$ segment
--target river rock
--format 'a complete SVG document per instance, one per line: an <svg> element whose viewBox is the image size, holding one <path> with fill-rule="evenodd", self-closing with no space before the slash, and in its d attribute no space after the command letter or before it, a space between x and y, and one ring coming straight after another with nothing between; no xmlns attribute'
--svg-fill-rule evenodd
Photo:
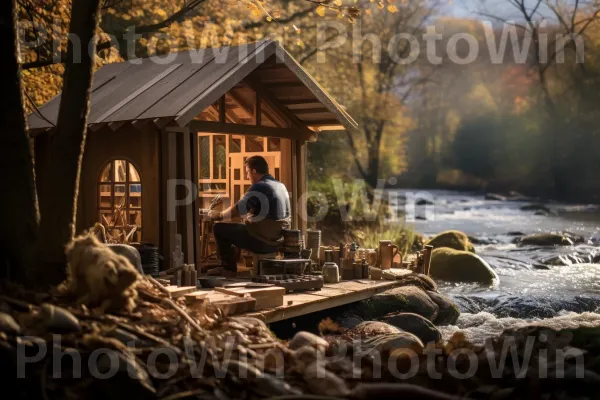
<svg viewBox="0 0 600 400"><path fill-rule="evenodd" d="M438 307L439 311L437 317L433 322L437 325L443 326L446 325L455 325L460 315L460 311L458 307L452 300L445 296L436 292L431 291L427 291L428 295L431 299Z"/></svg>
<svg viewBox="0 0 600 400"><path fill-rule="evenodd" d="M493 269L480 257L468 251L461 251L445 247L434 249L432 255L430 269L430 276L436 279L457 282L475 282L485 284L494 284L498 282L499 278Z"/></svg>
<svg viewBox="0 0 600 400"><path fill-rule="evenodd" d="M541 246L570 245L574 244L574 241L566 235L562 234L548 233L538 233L534 234L531 234L520 238L516 243L521 246L526 245Z"/></svg>
<svg viewBox="0 0 600 400"><path fill-rule="evenodd" d="M296 350L302 347L307 346L311 346L324 353L328 347L328 343L325 339L314 334L309 332L301 331L296 333L292 339L289 343L288 347L292 350Z"/></svg>
<svg viewBox="0 0 600 400"><path fill-rule="evenodd" d="M413 313L397 313L385 316L383 319L386 323L402 330L403 331L411 333L418 337L423 343L436 342L440 340L442 336L438 329L428 320L421 316Z"/></svg>
<svg viewBox="0 0 600 400"><path fill-rule="evenodd" d="M17 335L21 333L21 329L19 325L12 316L6 313L0 312L0 332L4 332L10 334Z"/></svg>
<svg viewBox="0 0 600 400"><path fill-rule="evenodd" d="M378 355L400 349L408 349L413 351L418 354L422 354L424 347L423 342L415 335L411 333L403 331L399 331L398 333L385 334L365 339L360 342L360 351L358 351L359 357L365 354L374 355Z"/></svg>
<svg viewBox="0 0 600 400"><path fill-rule="evenodd" d="M468 236L464 233L456 230L449 230L441 233L435 236L424 244L426 245L430 245L434 247L434 248L447 247L457 250L474 252L475 250L473 244L469 240Z"/></svg>
<svg viewBox="0 0 600 400"><path fill-rule="evenodd" d="M364 321L348 331L345 335L355 338L365 338L378 336L383 335L396 334L402 331L396 327L385 322L375 321Z"/></svg>
<svg viewBox="0 0 600 400"><path fill-rule="evenodd" d="M143 270L141 260L141 256L138 250L134 247L129 245L123 244L106 244L111 250L117 254L124 255L122 256L126 257L137 270L139 272L143 274Z"/></svg>
<svg viewBox="0 0 600 400"><path fill-rule="evenodd" d="M520 207L521 212L522 211L534 211L536 216L537 215L557 215L557 213L549 208L542 204L528 204ZM540 214L537 213L539 212Z"/></svg>
<svg viewBox="0 0 600 400"><path fill-rule="evenodd" d="M359 383L352 391L350 398L354 400L371 400L376 399L380 400L395 399L432 400L458 400L463 397L455 396L436 391L436 390L415 384L403 383Z"/></svg>
<svg viewBox="0 0 600 400"><path fill-rule="evenodd" d="M499 194L493 193L486 193L484 197L486 201L487 200L504 201L505 201L508 199L504 196Z"/></svg>
<svg viewBox="0 0 600 400"><path fill-rule="evenodd" d="M425 291L415 286L400 286L375 295L358 303L354 311L356 315L366 320L380 318L387 314L398 312L410 312L418 314L432 321L437 317L438 311L438 307L430 298Z"/></svg>

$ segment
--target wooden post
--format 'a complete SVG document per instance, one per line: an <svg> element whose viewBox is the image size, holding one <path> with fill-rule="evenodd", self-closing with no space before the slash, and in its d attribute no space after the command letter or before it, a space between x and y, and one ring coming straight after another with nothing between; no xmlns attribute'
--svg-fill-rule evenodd
<svg viewBox="0 0 600 400"><path fill-rule="evenodd" d="M186 262L191 264L196 262L194 256L195 250L194 224L195 218L194 202L190 202L184 206L184 211L185 221L183 221L182 232L184 238L183 245L183 249ZM191 144L190 132L188 128L183 129L182 136L183 174L179 177L192 184L192 188L190 190L194 191L195 189L196 182L193 182ZM184 196L194 196L194 200L197 196L197 193L186 193L186 190L182 190Z"/></svg>
<svg viewBox="0 0 600 400"><path fill-rule="evenodd" d="M163 130L161 133L161 177L160 181L161 199L161 212L162 230L161 251L166 260L164 264L168 268L172 267L172 253L175 248L176 240L175 236L177 232L177 223L176 218L171 218L174 220L169 220L169 211L168 207L170 204L167 191L169 179L176 179L176 133Z"/></svg>
<svg viewBox="0 0 600 400"><path fill-rule="evenodd" d="M429 276L430 271L431 255L432 257L433 246L431 245L426 245L425 248L424 267L424 274Z"/></svg>

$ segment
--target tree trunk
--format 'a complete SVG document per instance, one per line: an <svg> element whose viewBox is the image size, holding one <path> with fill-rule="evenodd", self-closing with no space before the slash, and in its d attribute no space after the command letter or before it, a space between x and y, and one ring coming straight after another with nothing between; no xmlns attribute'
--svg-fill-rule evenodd
<svg viewBox="0 0 600 400"><path fill-rule="evenodd" d="M21 80L21 69L19 64L16 22L16 0L5 0L0 3L0 47L5 49L6 57L4 64L6 69L0 76L0 85L4 91L4 101L0 111L0 125L2 129L0 136L0 171L2 171L2 194L0 194L0 276L11 278L24 283L27 278L28 267L32 264L32 256L37 236L39 217L36 194L32 143L28 135L23 103Z"/></svg>
<svg viewBox="0 0 600 400"><path fill-rule="evenodd" d="M100 0L73 0L69 32L80 39L81 49L69 42L63 88L57 123L56 133L52 137L49 147L48 159L41 188L40 199L41 220L40 229L40 241L37 250L37 264L40 269L40 284L47 285L56 284L64 279L66 269L65 246L74 235L81 164L85 145L93 69L94 49L90 55L89 48L95 49L96 38L95 34L98 22Z"/></svg>

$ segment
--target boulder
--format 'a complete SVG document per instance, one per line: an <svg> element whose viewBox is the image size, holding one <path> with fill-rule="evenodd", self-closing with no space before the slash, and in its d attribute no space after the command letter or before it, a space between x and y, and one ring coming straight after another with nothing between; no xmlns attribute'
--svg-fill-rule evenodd
<svg viewBox="0 0 600 400"><path fill-rule="evenodd" d="M521 246L527 245L540 246L571 245L575 243L568 235L552 233L535 233L537 234L532 234L521 237L516 243Z"/></svg>
<svg viewBox="0 0 600 400"><path fill-rule="evenodd" d="M383 320L388 324L400 329L403 331L411 333L418 337L423 343L438 342L442 336L440 332L430 321L419 315L412 313L396 313L385 316Z"/></svg>
<svg viewBox="0 0 600 400"><path fill-rule="evenodd" d="M387 314L399 312L409 312L418 314L432 321L437 317L438 311L438 307L430 298L425 291L415 286L400 286L375 295L368 299L362 301L357 304L354 310L355 314L365 320L380 318Z"/></svg>
<svg viewBox="0 0 600 400"><path fill-rule="evenodd" d="M468 251L461 251L446 247L434 249L431 257L430 276L435 279L457 282L474 282L491 285L497 283L499 279L494 270L480 257Z"/></svg>
<svg viewBox="0 0 600 400"><path fill-rule="evenodd" d="M441 326L448 325L455 325L460 315L460 311L458 307L452 300L445 296L436 292L432 291L427 291L427 293L433 302L437 305L439 310L437 317L433 322L437 325Z"/></svg>
<svg viewBox="0 0 600 400"><path fill-rule="evenodd" d="M142 262L141 261L141 256L138 250L134 247L129 245L123 244L106 244L114 252L123 256L127 258L136 269L139 272L143 274Z"/></svg>
<svg viewBox="0 0 600 400"><path fill-rule="evenodd" d="M434 247L434 248L447 247L457 250L474 252L475 250L473 244L469 240L468 236L464 233L459 231L454 230L450 230L441 233L435 236L431 239L426 242L425 245L430 245Z"/></svg>

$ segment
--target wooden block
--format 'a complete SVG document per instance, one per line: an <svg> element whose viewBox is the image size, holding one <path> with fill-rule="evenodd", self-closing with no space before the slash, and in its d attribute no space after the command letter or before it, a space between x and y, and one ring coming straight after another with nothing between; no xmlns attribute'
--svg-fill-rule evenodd
<svg viewBox="0 0 600 400"><path fill-rule="evenodd" d="M257 310L282 306L284 303L284 296L286 292L286 288L275 286L271 287L263 288L231 288L230 290L240 294L247 294L256 300L256 305L255 307Z"/></svg>
<svg viewBox="0 0 600 400"><path fill-rule="evenodd" d="M184 296L186 300L198 300L205 299L209 293L210 292L204 291L196 291L190 293L184 294Z"/></svg>
<svg viewBox="0 0 600 400"><path fill-rule="evenodd" d="M172 285L171 286L167 286L166 288L170 293L172 298L175 298L197 291L197 287L195 286L182 286L180 287Z"/></svg>
<svg viewBox="0 0 600 400"><path fill-rule="evenodd" d="M210 296L210 303L215 306L222 310L225 315L232 315L254 311L256 308L257 300L254 298L249 296L247 297L239 297L223 294L218 293Z"/></svg>

